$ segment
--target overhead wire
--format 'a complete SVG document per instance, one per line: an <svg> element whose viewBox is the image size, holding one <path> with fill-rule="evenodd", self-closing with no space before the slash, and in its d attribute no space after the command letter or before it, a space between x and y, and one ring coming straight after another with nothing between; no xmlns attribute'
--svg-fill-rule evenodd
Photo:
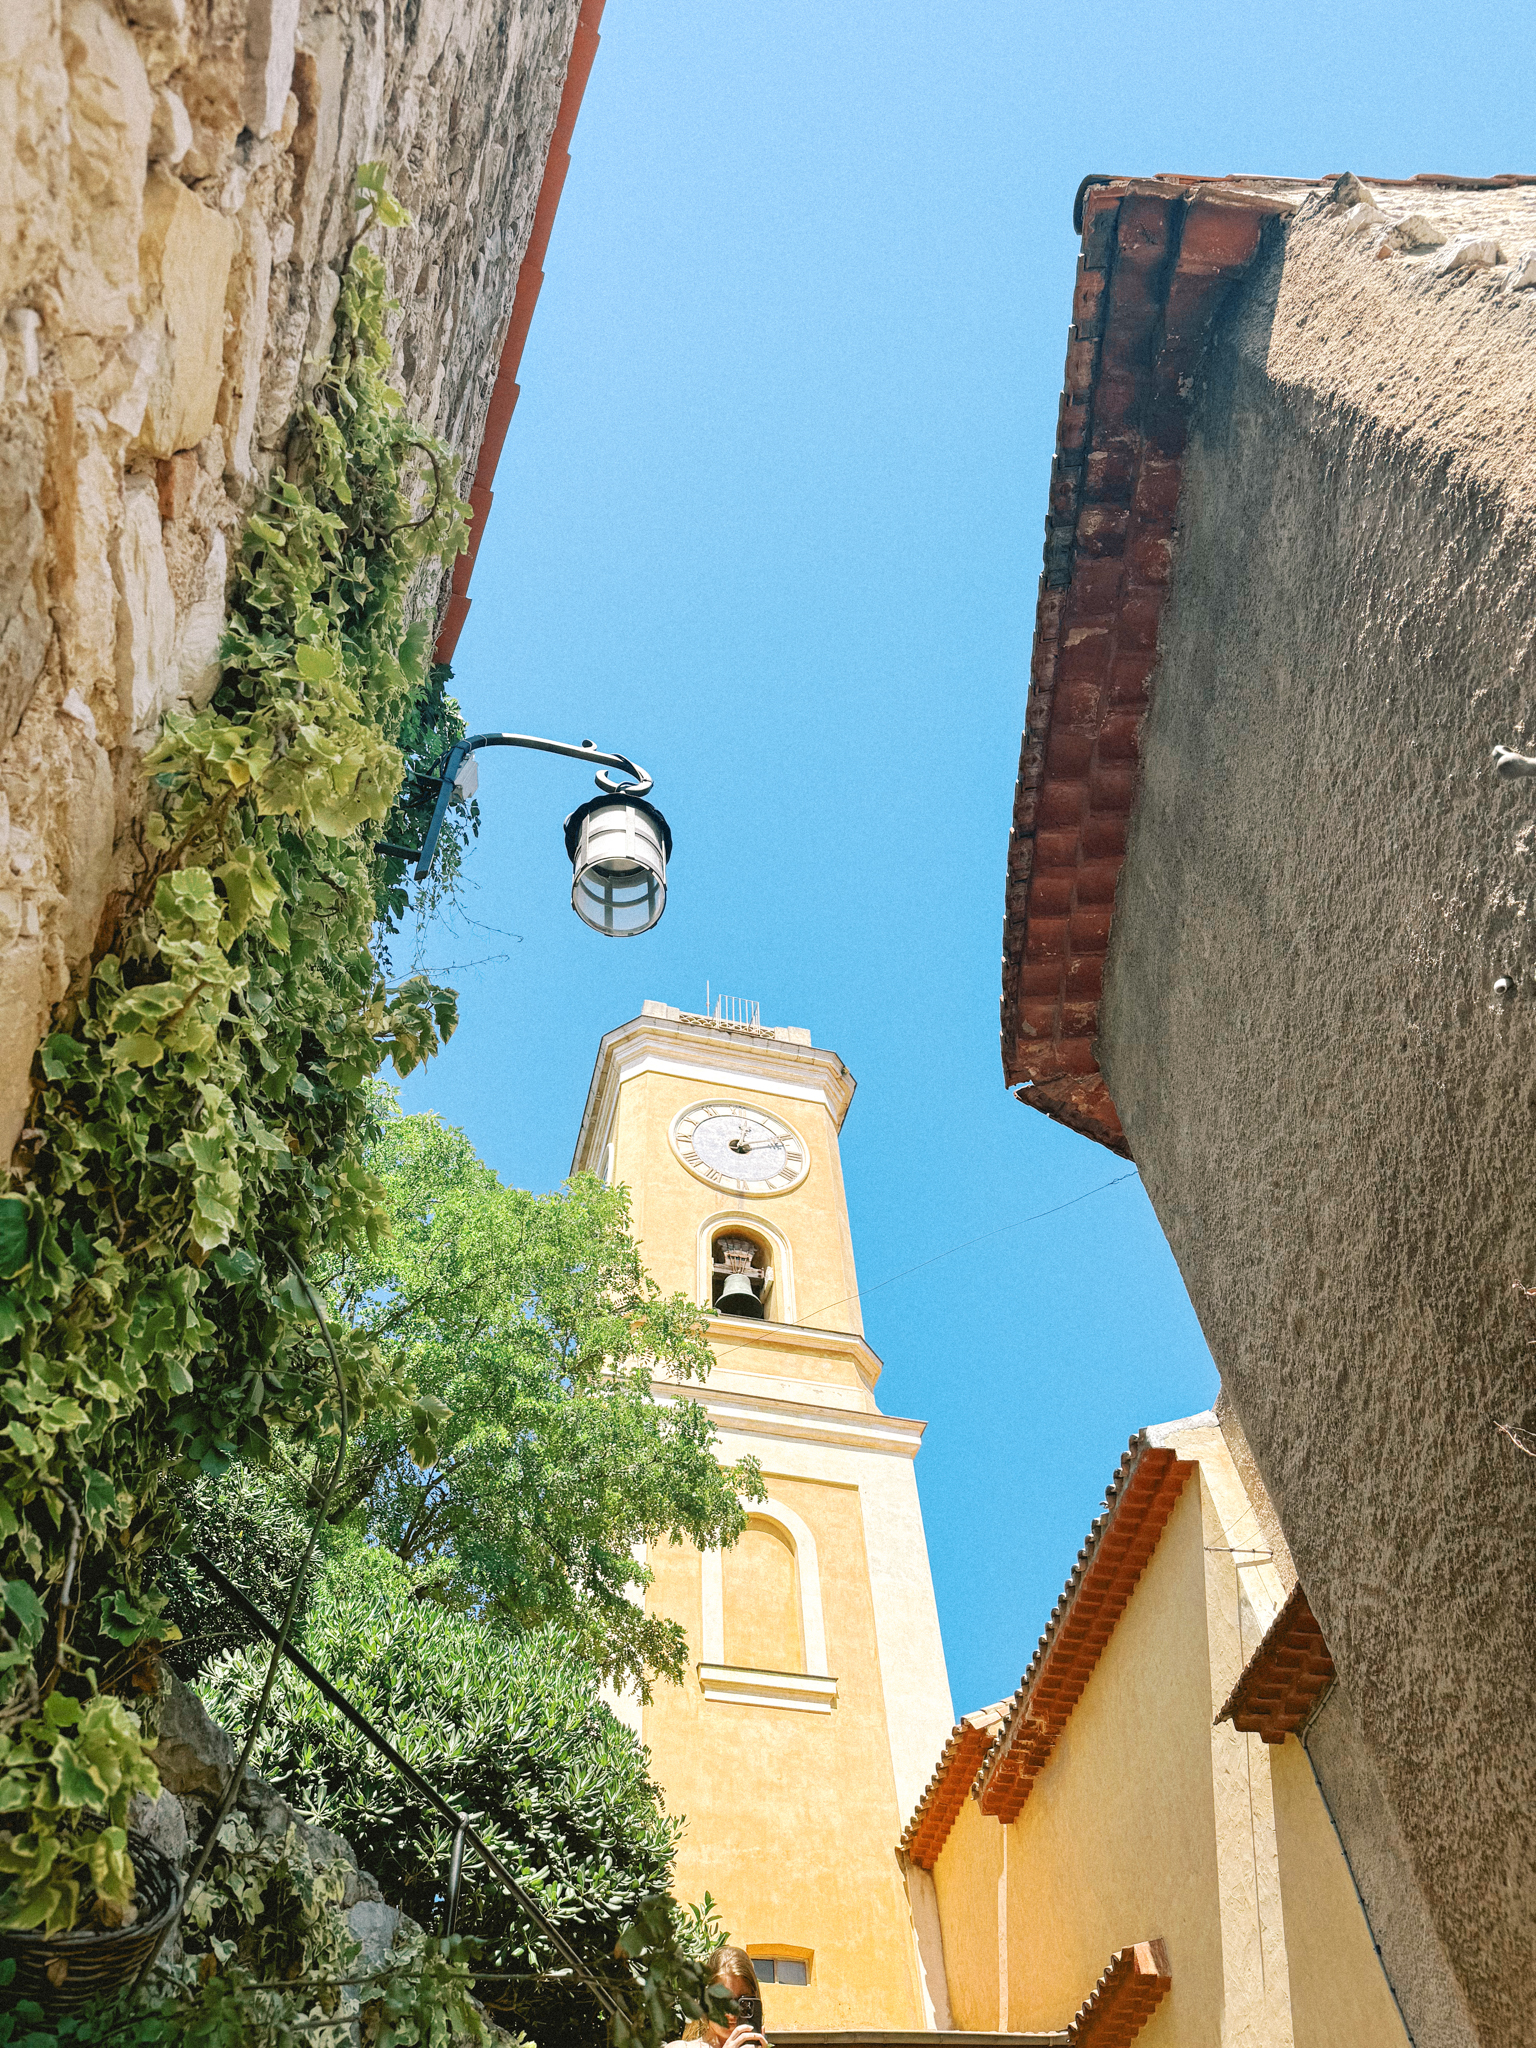
<svg viewBox="0 0 1536 2048"><path fill-rule="evenodd" d="M866 1288L858 1289L810 1311L796 1326L800 1328L816 1327L808 1318L825 1313L850 1301L859 1301L914 1274L978 1244L1056 1215L1128 1180L1138 1177L1138 1171L1134 1166L1126 1172L1112 1177L1066 1200L973 1237L916 1263ZM747 1348L738 1343L715 1348L716 1360L733 1350Z"/></svg>

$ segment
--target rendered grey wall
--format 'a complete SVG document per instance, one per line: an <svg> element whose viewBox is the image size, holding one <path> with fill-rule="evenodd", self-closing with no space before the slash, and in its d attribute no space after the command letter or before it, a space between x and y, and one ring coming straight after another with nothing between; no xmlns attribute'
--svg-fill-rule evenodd
<svg viewBox="0 0 1536 2048"><path fill-rule="evenodd" d="M1510 292L1500 277L1377 258L1310 204L1242 289L1212 346L1186 464L1180 538L1143 753L1143 782L1117 902L1098 1051L1114 1100L1345 1685L1358 1739L1407 1852L1397 1882L1417 1885L1483 2042L1505 2048L1536 2039L1529 1984L1536 1929L1535 1668L1536 1466L1497 1425L1536 1426L1536 1306L1517 1291L1536 1282L1536 783L1496 782L1488 758L1495 742L1536 744L1535 292ZM1414 1925L1409 1900L1384 1925Z"/></svg>

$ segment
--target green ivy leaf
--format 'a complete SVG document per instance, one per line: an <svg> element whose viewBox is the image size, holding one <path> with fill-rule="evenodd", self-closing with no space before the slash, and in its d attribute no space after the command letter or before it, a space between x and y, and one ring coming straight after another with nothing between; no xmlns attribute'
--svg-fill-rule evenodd
<svg viewBox="0 0 1536 2048"><path fill-rule="evenodd" d="M23 1197L6 1196L0 1199L0 1275L9 1278L23 1269L30 1260L29 1227L29 1205Z"/></svg>

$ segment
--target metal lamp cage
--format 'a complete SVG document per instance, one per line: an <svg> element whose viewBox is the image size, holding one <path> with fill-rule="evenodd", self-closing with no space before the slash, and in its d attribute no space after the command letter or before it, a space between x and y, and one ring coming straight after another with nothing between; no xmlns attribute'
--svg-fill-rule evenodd
<svg viewBox="0 0 1536 2048"><path fill-rule="evenodd" d="M622 794L596 797L572 812L565 822L565 844L573 866L572 907L589 927L607 936L634 936L649 930L661 917L666 901L666 865L672 849L671 832L662 814L648 802Z"/></svg>

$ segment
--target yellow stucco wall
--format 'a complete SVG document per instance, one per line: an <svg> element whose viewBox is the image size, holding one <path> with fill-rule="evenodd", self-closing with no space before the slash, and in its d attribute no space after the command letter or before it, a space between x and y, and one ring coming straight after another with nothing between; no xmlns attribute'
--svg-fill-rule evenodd
<svg viewBox="0 0 1536 2048"><path fill-rule="evenodd" d="M648 1001L641 1016L604 1037L576 1149L577 1161L630 1189L633 1229L658 1285L709 1304L708 1244L720 1230L756 1233L774 1268L767 1321L711 1320L715 1367L705 1388L676 1391L705 1404L718 1425L721 1459L756 1456L766 1474L771 1505L740 1547L706 1561L686 1546L651 1550L647 1608L681 1621L690 1640L688 1681L614 1703L650 1748L653 1777L687 1825L675 1873L681 1897L714 1897L734 1938L755 1951L809 1958L809 1985L764 1987L769 2028L922 2028L931 2018L895 1843L952 1714L913 1470L922 1424L880 1415L873 1391L880 1363L863 1339L837 1132L854 1084L836 1054L809 1046L808 1034L725 1031ZM808 1169L799 1186L767 1196L724 1187L688 1170L668 1140L677 1113L700 1102L742 1103L788 1121L804 1144Z"/></svg>
<svg viewBox="0 0 1536 2048"><path fill-rule="evenodd" d="M1295 2048L1406 2048L1407 2034L1365 1930L1363 1916L1343 1854L1299 1739L1291 1738L1270 1751L1277 1841Z"/></svg>
<svg viewBox="0 0 1536 2048"><path fill-rule="evenodd" d="M1210 1658L1207 1631L1202 1495L1198 1474L1186 1485L1158 1545L1065 1730L1010 1833L1008 1848L1008 2027L1041 2030L1066 2024L1116 1949L1156 1935L1168 1941L1175 1987L1142 2037L1147 2047L1220 2040L1223 1964L1211 1749Z"/></svg>
<svg viewBox="0 0 1536 2048"><path fill-rule="evenodd" d="M933 1872L939 1907L945 1972L953 2025L959 2030L988 2032L1000 2030L1000 1925L1007 1925L998 1907L1007 1830L983 1816L975 1799L966 1798Z"/></svg>
<svg viewBox="0 0 1536 2048"><path fill-rule="evenodd" d="M767 2028L920 2028L923 2022L903 1886L892 1848L899 1833L857 1491L773 1475L769 1490L816 1532L830 1671L838 1681L838 1706L830 1715L704 1699L695 1679L658 1693L642 1724L655 1780L689 1822L678 1856L678 1897L699 1898L709 1889L741 1947L814 1956L808 1987L763 1987ZM684 1623L695 1646L701 1622L697 1551L679 1544L650 1556L655 1574L645 1605Z"/></svg>
<svg viewBox="0 0 1536 2048"><path fill-rule="evenodd" d="M837 1706L829 1715L706 1699L693 1676L682 1688L660 1688L642 1723L655 1777L672 1809L688 1817L675 1875L680 1897L714 1896L734 1940L751 1949L814 1954L808 1987L764 1987L767 2028L922 2027L923 2016L905 1893L893 1848L901 1827L890 1763L858 1489L769 1474L770 1493L807 1522L817 1543L829 1664L838 1682ZM700 1559L687 1545L651 1553L655 1575L646 1606L684 1622L696 1656L701 1624Z"/></svg>
<svg viewBox="0 0 1536 2048"><path fill-rule="evenodd" d="M1193 1424L1157 1434L1197 1466L1020 1816L1005 1830L968 1798L934 1870L952 2012L959 2027L1039 2031L1066 2026L1115 1950L1154 1936L1166 1941L1174 1986L1138 2039L1138 2048L1404 2048L1405 2040L1335 1837L1298 1742L1272 1748L1213 1719L1275 1610L1283 1584L1254 1538L1251 1502L1216 1430Z"/></svg>
<svg viewBox="0 0 1536 2048"><path fill-rule="evenodd" d="M722 1557L724 1650L726 1664L784 1673L805 1671L797 1564L793 1546L777 1526L750 1518L744 1536Z"/></svg>

